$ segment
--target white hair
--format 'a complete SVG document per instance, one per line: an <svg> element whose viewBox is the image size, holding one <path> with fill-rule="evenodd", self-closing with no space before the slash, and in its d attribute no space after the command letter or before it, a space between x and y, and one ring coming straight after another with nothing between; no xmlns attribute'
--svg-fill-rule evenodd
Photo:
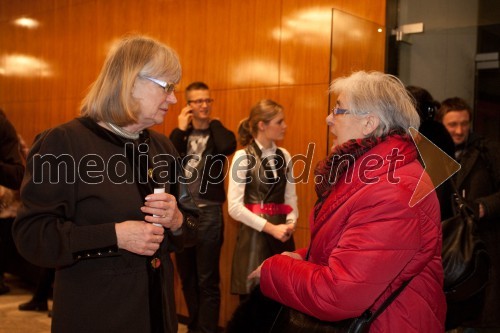
<svg viewBox="0 0 500 333"><path fill-rule="evenodd" d="M331 84L329 91L338 95L342 94L346 101L350 113L354 115L363 115L368 113L372 113L378 116L380 120L379 126L371 135L376 137L386 135L392 130L401 129L408 132L410 127L419 128L420 122L419 116L412 101L412 98L401 81L395 76L375 71L371 72L359 71L345 77L341 77L334 80Z"/></svg>

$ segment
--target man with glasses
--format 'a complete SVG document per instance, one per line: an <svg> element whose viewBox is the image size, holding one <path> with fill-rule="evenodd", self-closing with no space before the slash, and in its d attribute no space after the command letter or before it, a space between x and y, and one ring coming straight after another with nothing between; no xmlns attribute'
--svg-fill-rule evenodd
<svg viewBox="0 0 500 333"><path fill-rule="evenodd" d="M211 118L211 109L214 101L210 95L209 87L204 82L193 82L187 86L185 93L187 104L181 111L178 117L178 127L171 132L170 138L183 160L185 179L200 208L200 214L197 240L193 245L176 254L177 267L182 283L182 287L189 314L188 326L189 332L217 332L220 307L220 282L219 263L221 247L223 242L223 224L222 205L226 198L224 186L224 169L228 155L234 153L236 146L236 139L234 133L225 128L219 120Z"/></svg>

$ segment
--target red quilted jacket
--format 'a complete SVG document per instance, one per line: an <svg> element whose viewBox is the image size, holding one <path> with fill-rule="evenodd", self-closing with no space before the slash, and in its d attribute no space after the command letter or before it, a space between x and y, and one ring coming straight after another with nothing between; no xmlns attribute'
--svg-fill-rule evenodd
<svg viewBox="0 0 500 333"><path fill-rule="evenodd" d="M323 320L334 321L357 316L372 305L380 294L385 293L374 306L376 308L396 289L406 280L414 276L413 280L377 319L372 325L369 333L443 333L446 305L442 289L443 275L441 260L441 233L439 204L434 191L411 208L409 202L423 172L423 168L416 159L417 154L414 145L399 138L392 137L378 145L356 160L326 200L315 220L310 215L311 240L309 261L301 261L282 255L277 255L265 261L262 267L260 285L264 294L284 304ZM383 157L383 165L359 175L361 162L368 155ZM397 149L397 153L404 156L404 160L396 162L396 169L392 173L387 156L393 153L393 149ZM302 257L306 257L306 248L297 251ZM352 181L346 181L345 176L352 172ZM423 181L428 190L432 186Z"/></svg>

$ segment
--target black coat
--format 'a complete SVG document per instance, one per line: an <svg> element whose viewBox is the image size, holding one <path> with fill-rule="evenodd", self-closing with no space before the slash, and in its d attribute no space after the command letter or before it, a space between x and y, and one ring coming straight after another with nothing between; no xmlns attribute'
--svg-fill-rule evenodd
<svg viewBox="0 0 500 333"><path fill-rule="evenodd" d="M492 266L490 272L490 279L485 291L480 298L471 301L478 302L472 306L480 312L479 318L467 324L472 327L493 327L500 328L500 147L498 143L487 140L471 134L464 152L460 160L461 168L453 178L454 182L460 193L465 192L465 199L474 205L477 217L480 203L485 207L485 216L478 221L478 231L481 238L485 241L490 257ZM453 303L448 310L453 309ZM460 308L465 308L463 303ZM479 305L483 302L484 306Z"/></svg>
<svg viewBox="0 0 500 333"><path fill-rule="evenodd" d="M144 202L144 193L137 184L138 179L130 179L133 173L123 145L116 144L116 136L96 125L76 119L46 132L38 138L31 151L21 193L23 203L13 227L14 238L21 254L36 265L56 268L52 332L92 333L126 333L151 332L149 285L150 259L118 248L115 227L115 223L127 220L145 220L140 208ZM161 263L159 275L163 288L159 294L164 307L163 318L155 322L164 327L165 333L177 332L177 319L174 300L173 277L173 267L169 253L177 246L182 246L182 240L167 230L159 251ZM149 149L159 154L178 156L171 142L161 134L146 130ZM48 179L48 169L43 169L37 154L49 161L44 167L58 168L55 158L65 159L70 172L50 173L60 179ZM91 160L98 161L102 158L105 164L87 164ZM113 176L114 166L119 170ZM165 191L171 192L168 184Z"/></svg>
<svg viewBox="0 0 500 333"><path fill-rule="evenodd" d="M24 167L20 152L19 142L15 128L6 117L4 113L0 109L0 186L4 186L10 189L16 190L20 187L24 171Z"/></svg>

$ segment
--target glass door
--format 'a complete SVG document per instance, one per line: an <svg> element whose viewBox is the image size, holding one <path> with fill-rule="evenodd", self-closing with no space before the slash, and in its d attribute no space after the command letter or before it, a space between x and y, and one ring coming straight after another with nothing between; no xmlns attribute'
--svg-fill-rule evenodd
<svg viewBox="0 0 500 333"><path fill-rule="evenodd" d="M500 43L500 2L491 0L460 0L456 1L442 0L401 0L397 1L388 1L388 6L397 6L397 10L386 11L397 15L397 24L388 44L393 44L395 49L389 50L389 54L398 53L392 60L397 61L395 74L407 85L419 86L429 91L436 101L440 102L449 97L460 97L466 100L473 109L473 130L479 134L496 140L500 140L500 76L499 61ZM395 34L406 26L419 23L423 24L423 33Z"/></svg>
<svg viewBox="0 0 500 333"><path fill-rule="evenodd" d="M330 72L331 74L330 81L338 77L348 75L354 71L361 70L373 70L384 71L385 47L385 27L375 23L344 12L333 8L332 14L331 51ZM328 140L328 152L334 141L332 134L328 132L327 136ZM336 101L336 96L331 96L329 103L329 110L333 107Z"/></svg>

